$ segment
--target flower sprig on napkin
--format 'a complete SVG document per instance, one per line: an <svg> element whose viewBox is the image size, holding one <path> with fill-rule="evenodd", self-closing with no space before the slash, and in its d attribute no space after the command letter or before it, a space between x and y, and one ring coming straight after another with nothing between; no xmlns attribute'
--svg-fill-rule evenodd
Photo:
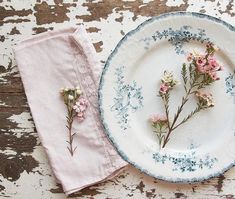
<svg viewBox="0 0 235 199"><path fill-rule="evenodd" d="M69 139L70 140L66 141L69 145L67 148L72 156L73 156L75 151L77 149L77 145L74 149L73 144L74 135L77 133L72 133L72 128L73 122L75 117L77 117L78 121L81 122L85 119L85 113L88 106L88 101L84 98L82 96L82 92L79 87L75 87L77 88L62 88L60 92L63 98L65 104L67 108L67 114L66 119L67 117L67 124L66 126L68 130Z"/></svg>
<svg viewBox="0 0 235 199"><path fill-rule="evenodd" d="M214 46L212 44L208 44L206 47L205 53L198 53L196 52L188 54L187 58L188 64L185 63L182 65L181 74L183 81L183 88L185 93L177 110L172 119L171 120L169 104L170 92L172 89L180 83L174 77L172 72L165 71L163 76L161 80L161 84L158 91L159 95L162 99L164 105L165 113L164 115L153 115L150 119L151 125L158 138L159 143L160 147L164 148L169 141L171 133L177 128L186 122L196 114L200 111L214 106L213 95L210 93L203 92L200 90L206 87L219 80L217 72L223 70L223 68L218 62L214 54L218 49ZM189 113L184 119L178 122L179 117L183 110L183 108L193 94L197 99L197 104L194 110Z"/></svg>

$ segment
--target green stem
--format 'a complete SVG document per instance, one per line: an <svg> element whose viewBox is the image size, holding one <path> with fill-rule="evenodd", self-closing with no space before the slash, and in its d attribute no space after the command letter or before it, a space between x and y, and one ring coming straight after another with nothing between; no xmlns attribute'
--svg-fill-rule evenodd
<svg viewBox="0 0 235 199"><path fill-rule="evenodd" d="M173 131L174 130L187 121L193 116L201 110L202 108L203 107L199 106L193 111L185 118L178 124L171 130Z"/></svg>
<svg viewBox="0 0 235 199"><path fill-rule="evenodd" d="M169 130L164 140L162 148L164 148L170 139L169 138L169 137L172 132L172 131L176 129L174 126L178 119L180 114L182 111L184 106L188 100L189 99L189 95L193 94L191 92L194 87L196 82L198 78L196 77L194 77L193 81L190 85L190 87L187 91L185 96L182 98L182 102L176 113L172 123L170 127L169 126ZM169 124L169 121L168 122Z"/></svg>
<svg viewBox="0 0 235 199"><path fill-rule="evenodd" d="M165 111L167 119L167 123L168 129L170 129L170 125L169 112L169 93L166 93L166 95L163 95L162 98L164 103Z"/></svg>
<svg viewBox="0 0 235 199"><path fill-rule="evenodd" d="M72 156L73 156L76 149L76 147L74 150L73 145L73 136L74 134L72 132L72 127L74 115L72 107L71 108L68 104L67 108L68 114L67 120L68 126L67 125L68 130L69 140L67 141L69 144L69 146L67 147L71 155Z"/></svg>
<svg viewBox="0 0 235 199"><path fill-rule="evenodd" d="M154 131L157 135L159 141L159 145L161 149L162 141L163 140L165 136L161 134L165 133L164 132L163 130L162 132L162 128L160 125L159 129L160 127L159 131L156 130Z"/></svg>

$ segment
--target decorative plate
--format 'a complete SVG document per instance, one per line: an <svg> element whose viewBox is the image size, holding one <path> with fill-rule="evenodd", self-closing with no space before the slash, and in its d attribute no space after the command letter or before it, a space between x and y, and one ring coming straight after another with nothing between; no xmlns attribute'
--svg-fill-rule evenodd
<svg viewBox="0 0 235 199"><path fill-rule="evenodd" d="M173 182L190 182L201 181L221 174L235 164L235 78L234 74L235 64L235 28L222 20L204 14L183 12L173 12L149 19L127 34L118 44L107 60L101 78L99 90L99 105L102 122L108 136L122 157L141 171L156 178ZM219 73L220 79L210 87L216 104L211 110L202 111L196 115L189 121L180 127L172 134L169 142L166 147L160 149L157 138L148 122L149 115L163 111L161 99L157 97L158 85L164 70L172 71L180 79L181 66L185 59L185 55L192 50L204 50L206 43L212 43L219 47L220 51L216 52L215 56L224 67L223 71ZM180 102L180 88L169 101L171 108L176 109ZM185 110L189 110L192 105L189 103Z"/></svg>

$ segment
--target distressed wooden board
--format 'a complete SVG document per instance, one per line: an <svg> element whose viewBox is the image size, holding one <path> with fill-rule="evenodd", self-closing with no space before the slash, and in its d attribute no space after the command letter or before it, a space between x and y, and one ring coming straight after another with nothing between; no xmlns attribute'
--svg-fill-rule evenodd
<svg viewBox="0 0 235 199"><path fill-rule="evenodd" d="M166 12L179 10L196 11L209 14L221 18L235 26L235 2L231 0L200 0L196 1L190 0L139 0L135 1L131 0L75 0L71 1L53 0L46 1L36 0L0 0L0 120L0 198L7 197L17 199L31 198L40 199L61 199L66 198L60 186L56 184L43 149L37 135L26 99L21 81L13 55L12 48L16 43L33 35L49 30L58 29L69 26L73 26L83 23L87 29L97 51L99 60L104 63L110 52L125 33L134 28L139 24L150 17ZM230 199L235 198L235 168L230 170L220 177L209 180L202 183L183 185L164 182L156 180L141 173L130 165L124 172L114 179L104 183L87 188L82 191L72 195L72 198L95 198L99 199L140 198L224 198Z"/></svg>

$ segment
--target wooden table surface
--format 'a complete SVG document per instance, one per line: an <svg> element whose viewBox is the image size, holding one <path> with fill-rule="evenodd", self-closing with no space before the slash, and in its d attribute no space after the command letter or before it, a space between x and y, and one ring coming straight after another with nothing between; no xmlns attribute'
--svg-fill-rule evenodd
<svg viewBox="0 0 235 199"><path fill-rule="evenodd" d="M44 150L40 143L30 112L22 84L14 58L12 47L18 42L36 34L49 30L72 26L83 23L87 29L98 54L98 58L103 64L111 51L122 37L129 31L145 20L152 16L171 11L194 11L209 14L221 18L235 26L235 2L232 0L200 0L196 1L190 0L97 0L69 0L65 1L59 0L50 1L32 0L0 0L0 114L0 198L4 198L25 199L29 198L38 199L61 199L66 198L60 186L56 184ZM230 199L235 198L235 168L231 169L222 176L201 183L184 185L169 183L157 180L143 174L130 165L126 170L117 177L107 182L87 188L71 196L73 198L121 199L130 198L138 199L141 198L196 198L200 199L215 198L225 198Z"/></svg>

